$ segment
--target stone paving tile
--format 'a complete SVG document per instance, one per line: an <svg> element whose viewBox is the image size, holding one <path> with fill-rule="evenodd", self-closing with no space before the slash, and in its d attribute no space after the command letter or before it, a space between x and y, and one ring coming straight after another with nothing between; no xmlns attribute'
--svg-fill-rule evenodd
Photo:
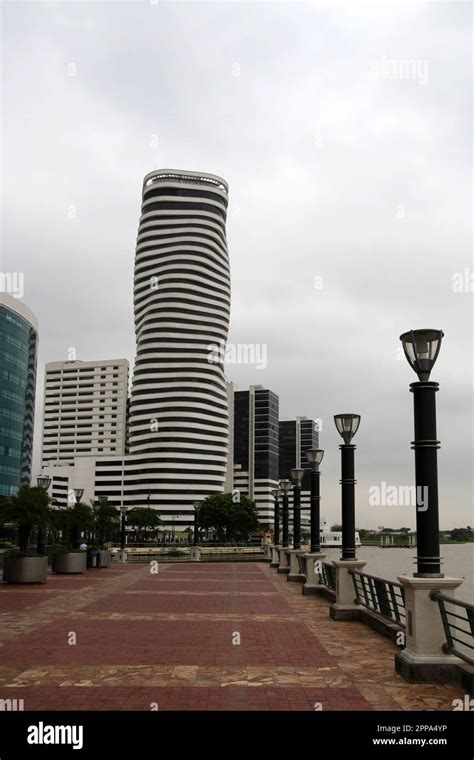
<svg viewBox="0 0 474 760"><path fill-rule="evenodd" d="M324 710L452 710L452 700L464 695L458 687L447 685L417 685L405 683L394 671L395 644L359 622L335 622L328 617L328 601L318 597L303 597L300 584L290 583L264 563L188 564L159 564L159 574L152 576L148 565L116 565L78 577L50 576L47 585L38 589L1 586L0 599L10 611L0 612L0 698L24 698L26 710L47 709L149 710L151 703L159 703L159 709L212 710L314 710L320 707ZM71 630L77 634L77 646L67 646L67 635ZM241 635L240 647L231 643L236 631Z"/></svg>
<svg viewBox="0 0 474 760"><path fill-rule="evenodd" d="M186 625L167 620L131 620L127 619L95 620L92 626L89 620L75 619L73 624L68 619L55 621L5 644L0 650L0 664L14 662L26 667L38 662L55 665L72 663L97 664L166 664L224 664L228 663L313 665L333 660L305 626L300 623L275 620L268 622L242 621L238 624L231 621L195 620ZM78 643L73 646L68 645L69 631L75 631ZM241 635L241 645L232 644L235 631Z"/></svg>
<svg viewBox="0 0 474 760"><path fill-rule="evenodd" d="M336 710L370 710L370 704L354 689L319 688L279 687L275 688L263 686L257 689L252 689L245 686L215 687L189 686L185 684L177 686L134 687L126 686L103 686L99 688L91 688L85 685L76 687L40 686L2 689L2 698L23 699L25 711L42 711L47 704L49 710L130 710L134 711L201 710L293 711Z"/></svg>
<svg viewBox="0 0 474 760"><path fill-rule="evenodd" d="M49 590L43 593L36 591L30 593L26 592L17 595L9 594L0 594L0 613L11 612L16 611L36 605L52 599L53 597L63 593L60 591L53 592Z"/></svg>
<svg viewBox="0 0 474 760"><path fill-rule="evenodd" d="M171 579L163 578L163 573L161 576L157 576L153 579L147 579L136 582L133 586L131 590L136 591L149 591L154 588L158 590L176 591L186 589L187 593L202 592L210 592L219 591L223 592L237 591L251 593L268 592L269 588L268 584L265 580L259 581L219 580L218 579L204 580L173 578Z"/></svg>
<svg viewBox="0 0 474 760"><path fill-rule="evenodd" d="M172 593L160 595L146 595L136 596L130 593L110 595L106 600L96 601L83 610L86 614L98 611L102 613L113 612L152 612L187 613L230 614L241 613L246 615L267 614L275 614L292 615L292 607L276 593L262 597L254 595L248 595L244 597L223 595L215 596L211 594L204 595L182 594L178 596Z"/></svg>

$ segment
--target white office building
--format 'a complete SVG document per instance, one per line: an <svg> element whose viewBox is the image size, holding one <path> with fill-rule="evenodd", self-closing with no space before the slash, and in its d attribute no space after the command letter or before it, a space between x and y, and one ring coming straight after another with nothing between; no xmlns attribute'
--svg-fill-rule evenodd
<svg viewBox="0 0 474 760"><path fill-rule="evenodd" d="M129 363L125 358L116 360L52 362L45 365L44 400L41 461L43 470L47 466L72 465L76 457L122 456L126 453L128 380L129 376Z"/></svg>

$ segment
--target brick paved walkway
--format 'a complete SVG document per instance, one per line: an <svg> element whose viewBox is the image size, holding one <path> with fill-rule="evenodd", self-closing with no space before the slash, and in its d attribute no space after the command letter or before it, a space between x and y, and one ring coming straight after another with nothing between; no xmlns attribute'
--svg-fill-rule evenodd
<svg viewBox="0 0 474 760"><path fill-rule="evenodd" d="M333 622L328 616L328 603L318 597L302 597L300 584L290 583L264 563L187 564L161 565L159 575L150 574L149 565L118 565L76 577L50 575L46 586L24 587L0 584L0 699L24 699L24 709L123 710L315 710L452 710L452 699L464 696L457 687L441 685L409 685L394 673L395 645L359 622ZM71 634L75 634L76 645L68 644ZM240 645L233 644L240 634Z"/></svg>

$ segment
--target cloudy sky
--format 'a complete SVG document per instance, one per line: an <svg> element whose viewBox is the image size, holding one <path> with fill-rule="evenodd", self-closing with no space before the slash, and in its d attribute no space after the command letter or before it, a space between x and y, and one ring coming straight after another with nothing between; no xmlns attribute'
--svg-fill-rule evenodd
<svg viewBox="0 0 474 760"><path fill-rule="evenodd" d="M133 365L132 276L143 174L157 167L201 170L222 175L230 184L228 235L232 274L231 342L266 345L267 366L227 365L227 376L241 388L260 383L279 394L281 417L304 415L322 420L321 446L325 448L322 512L332 523L340 519L338 436L331 415L345 410L363 416L357 439L358 527L415 525L414 507L369 505L371 486L414 483L412 398L407 385L416 378L399 352L398 334L413 327L443 328L446 337L432 379L439 381L438 416L441 527L472 524L473 421L472 416L472 292L452 285L456 272L471 275L471 8L469 3L444 2L359 4L271 2L64 2L3 3L3 201L1 270L25 273L25 302L39 316L40 334L36 469L40 437L43 364L67 358L72 347L81 359L127 357Z"/></svg>

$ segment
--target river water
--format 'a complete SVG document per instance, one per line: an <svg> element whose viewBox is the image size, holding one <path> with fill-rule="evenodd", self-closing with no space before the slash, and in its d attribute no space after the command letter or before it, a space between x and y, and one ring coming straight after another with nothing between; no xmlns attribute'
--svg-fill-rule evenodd
<svg viewBox="0 0 474 760"><path fill-rule="evenodd" d="M376 575L391 580L397 580L398 575L412 575L416 568L414 561L416 553L416 547L406 548L386 548L366 546L357 547L357 558L368 562L362 572ZM440 551L442 559L442 571L445 575L464 579L462 585L456 590L456 596L463 601L474 603L474 543L465 544L441 544ZM326 560L339 559L342 551L338 548L329 548L324 550Z"/></svg>

